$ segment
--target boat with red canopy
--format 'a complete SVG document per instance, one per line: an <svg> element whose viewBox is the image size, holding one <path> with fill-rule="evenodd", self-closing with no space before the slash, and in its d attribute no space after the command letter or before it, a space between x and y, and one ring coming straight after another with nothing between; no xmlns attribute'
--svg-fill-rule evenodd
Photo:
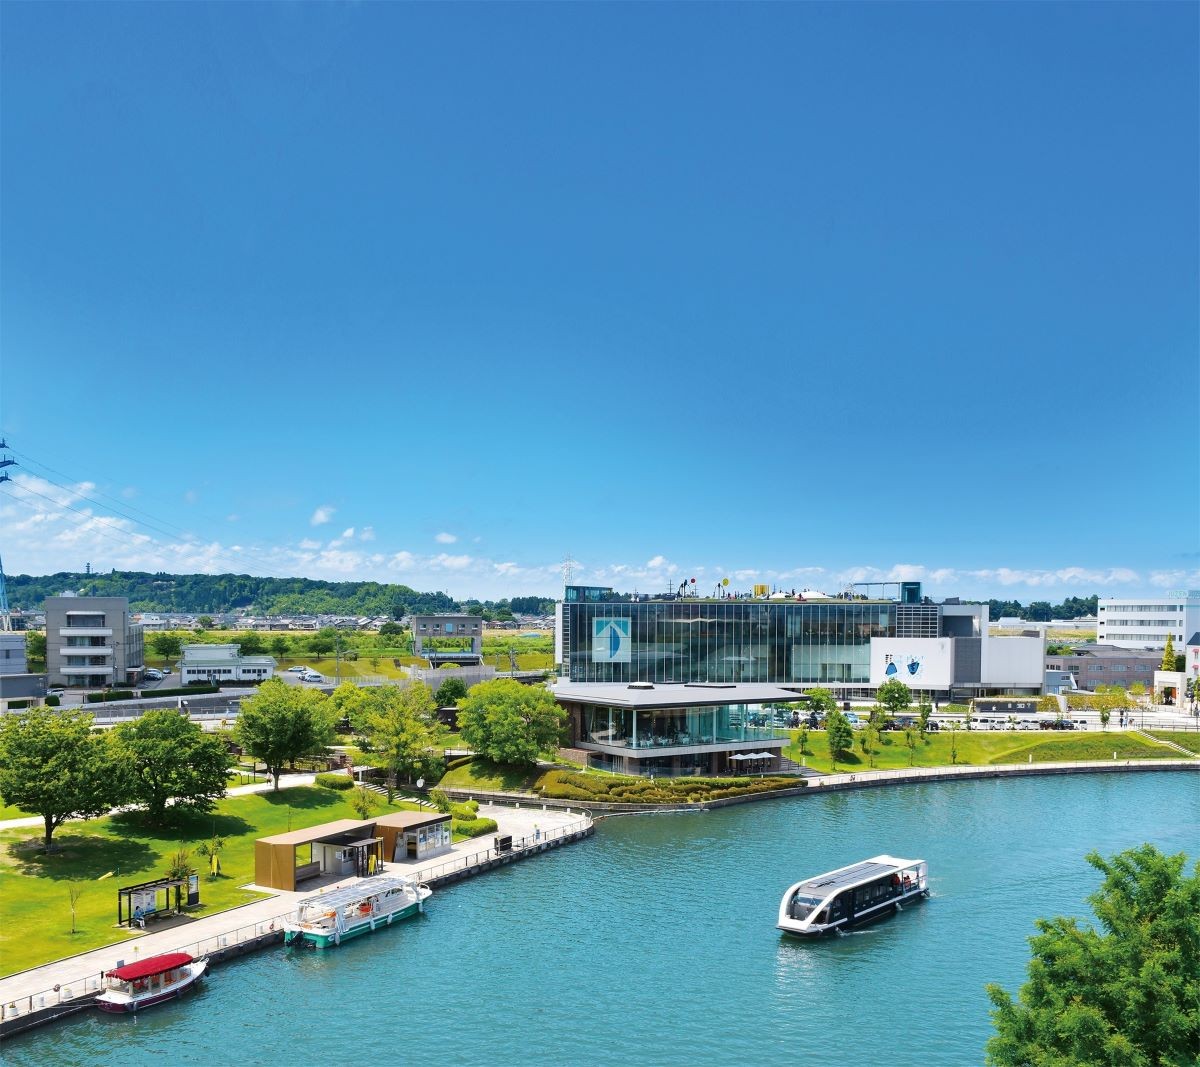
<svg viewBox="0 0 1200 1067"><path fill-rule="evenodd" d="M196 959L188 953L175 952L149 958L113 969L106 973L106 988L95 1000L97 1007L108 1012L135 1012L140 1009L179 996L202 977L207 967L207 958Z"/></svg>

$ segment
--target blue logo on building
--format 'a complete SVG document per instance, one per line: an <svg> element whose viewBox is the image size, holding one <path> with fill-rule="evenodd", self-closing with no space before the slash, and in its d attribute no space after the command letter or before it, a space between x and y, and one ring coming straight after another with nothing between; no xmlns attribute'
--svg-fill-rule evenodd
<svg viewBox="0 0 1200 1067"><path fill-rule="evenodd" d="M920 673L922 664L920 658L916 657L910 656L907 661L906 665L908 673L910 677L917 677Z"/></svg>
<svg viewBox="0 0 1200 1067"><path fill-rule="evenodd" d="M592 623L592 663L627 663L631 661L631 621L627 618L593 618Z"/></svg>

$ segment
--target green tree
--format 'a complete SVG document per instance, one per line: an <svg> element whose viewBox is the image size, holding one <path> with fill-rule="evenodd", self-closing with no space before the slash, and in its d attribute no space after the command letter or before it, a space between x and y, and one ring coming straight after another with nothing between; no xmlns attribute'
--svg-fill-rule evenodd
<svg viewBox="0 0 1200 1067"><path fill-rule="evenodd" d="M389 621L382 624L379 630L380 635L387 637L399 637L403 635L405 631L404 627L397 622L393 622Z"/></svg>
<svg viewBox="0 0 1200 1067"><path fill-rule="evenodd" d="M202 843L195 850L208 861L210 880L218 878L221 872L219 856L225 847L226 843L225 839L214 832L213 836L207 841Z"/></svg>
<svg viewBox="0 0 1200 1067"><path fill-rule="evenodd" d="M918 706L917 728L922 740L927 737L929 723L933 710L932 706L927 699L923 699Z"/></svg>
<svg viewBox="0 0 1200 1067"><path fill-rule="evenodd" d="M244 656L259 656L267 654L267 642L261 635L253 631L244 631L231 638L231 643L236 643L239 647L240 654Z"/></svg>
<svg viewBox="0 0 1200 1067"><path fill-rule="evenodd" d="M291 645L287 637L280 635L275 635L270 642L270 651L273 656L280 659L287 657L290 651Z"/></svg>
<svg viewBox="0 0 1200 1067"><path fill-rule="evenodd" d="M171 856L165 874L167 878L177 880L186 884L190 876L197 872L192 862L190 850L180 843L179 847ZM181 906L182 886L177 884L174 888L175 909L178 913Z"/></svg>
<svg viewBox="0 0 1200 1067"><path fill-rule="evenodd" d="M824 688L815 688L806 691L805 695L809 698L808 702L811 709L819 714L827 716L837 709L837 701L832 692Z"/></svg>
<svg viewBox="0 0 1200 1067"><path fill-rule="evenodd" d="M952 723L949 725L950 737L950 761L952 765L956 764L958 756L958 746L957 737L961 727L959 723Z"/></svg>
<svg viewBox="0 0 1200 1067"><path fill-rule="evenodd" d="M1174 647L1172 634L1168 633L1159 670L1166 672L1174 672L1176 668Z"/></svg>
<svg viewBox="0 0 1200 1067"><path fill-rule="evenodd" d="M387 799L390 804L400 776L415 777L440 760L440 754L433 751L442 740L445 730L436 718L436 704L429 686L421 682L412 682L403 686L386 685L369 688L364 719L365 733L378 760L382 763L387 775Z"/></svg>
<svg viewBox="0 0 1200 1067"><path fill-rule="evenodd" d="M365 734L367 729L366 716L371 700L372 690L361 687L350 682L341 682L329 696L335 722L345 719L356 734Z"/></svg>
<svg viewBox="0 0 1200 1067"><path fill-rule="evenodd" d="M0 799L43 818L45 851L51 851L53 832L68 818L91 818L104 813L119 799L112 746L106 736L92 732L92 716L76 709L53 709L38 707L23 713L0 716Z"/></svg>
<svg viewBox="0 0 1200 1067"><path fill-rule="evenodd" d="M920 735L918 731L911 727L904 728L904 736L906 745L909 751L909 766L913 768L915 760L915 756Z"/></svg>
<svg viewBox="0 0 1200 1067"><path fill-rule="evenodd" d="M46 657L46 635L43 631L26 631L25 642L27 660L35 660L44 664Z"/></svg>
<svg viewBox="0 0 1200 1067"><path fill-rule="evenodd" d="M447 678L436 690L435 699L438 707L451 707L457 705L457 702L467 695L468 687L462 678Z"/></svg>
<svg viewBox="0 0 1200 1067"><path fill-rule="evenodd" d="M352 790L349 800L352 807L362 820L366 820L379 805L379 795L362 784Z"/></svg>
<svg viewBox="0 0 1200 1067"><path fill-rule="evenodd" d="M274 780L274 789L279 790L279 780L284 764L320 751L333 740L334 732L334 710L329 697L318 690L288 685L276 677L265 681L252 696L243 701L235 730L235 737L244 750L254 758L263 761Z"/></svg>
<svg viewBox="0 0 1200 1067"><path fill-rule="evenodd" d="M480 754L501 763L534 765L540 754L558 746L566 719L566 712L547 689L537 686L527 686L511 679L498 679L474 685L459 707L458 723L464 741Z"/></svg>
<svg viewBox="0 0 1200 1067"><path fill-rule="evenodd" d="M151 635L149 642L152 652L161 659L165 666L170 659L179 657L182 649L182 640L178 633L158 632Z"/></svg>
<svg viewBox="0 0 1200 1067"><path fill-rule="evenodd" d="M829 714L826 720L826 728L828 744L831 755L834 761L847 755L852 751L854 742L854 731L845 715L835 708Z"/></svg>
<svg viewBox="0 0 1200 1067"><path fill-rule="evenodd" d="M229 770L233 761L221 737L205 733L200 726L175 709L148 710L136 720L119 726L113 731L117 754L122 770L120 777L122 800L143 807L152 822L161 823L167 814L168 801L176 811L209 812L225 794Z"/></svg>
<svg viewBox="0 0 1200 1067"><path fill-rule="evenodd" d="M897 678L892 678L882 684L877 691L877 701L887 709L889 716L894 717L907 711L912 703L912 692L906 684Z"/></svg>
<svg viewBox="0 0 1200 1067"><path fill-rule="evenodd" d="M802 755L808 754L808 750L807 746L809 735L809 730L807 726L802 726L796 736L800 751Z"/></svg>
<svg viewBox="0 0 1200 1067"><path fill-rule="evenodd" d="M875 741L878 735L874 725L869 724L860 731L858 739L860 748L863 754L867 759L869 767L874 768L875 764L874 758L875 746Z"/></svg>
<svg viewBox="0 0 1200 1067"><path fill-rule="evenodd" d="M202 615L197 618L196 623L199 630L204 631L212 629L215 621L208 615Z"/></svg>
<svg viewBox="0 0 1200 1067"><path fill-rule="evenodd" d="M335 629L331 627L325 627L309 637L306 646L319 663L321 657L334 651L337 641L337 634Z"/></svg>
<svg viewBox="0 0 1200 1067"><path fill-rule="evenodd" d="M1087 861L1105 876L1100 888L1089 898L1100 927L1081 926L1073 917L1037 921L1038 934L1030 939L1029 981L1022 987L1016 1001L998 985L987 986L996 1034L987 1044L987 1062L998 1067L1101 1065L1108 1067L1196 1064L1200 1046L1200 862L1189 875L1184 854L1166 856L1146 843L1105 860L1097 853L1088 854Z"/></svg>

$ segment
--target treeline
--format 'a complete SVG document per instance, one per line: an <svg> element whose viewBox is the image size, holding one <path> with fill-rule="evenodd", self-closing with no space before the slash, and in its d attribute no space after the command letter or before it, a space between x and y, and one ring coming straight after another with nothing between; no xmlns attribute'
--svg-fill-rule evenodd
<svg viewBox="0 0 1200 1067"><path fill-rule="evenodd" d="M101 575L65 572L40 577L24 575L6 576L10 606L27 611L41 610L46 597L59 595L68 590L87 596L127 596L132 611L219 614L241 610L264 615L345 615L402 617L411 614L432 614L465 610L489 619L512 618L513 614L545 615L553 612L555 600L534 595L494 601L457 601L443 592L419 592L405 585L370 582L332 582L298 578L278 578L231 574L209 575L110 571Z"/></svg>
<svg viewBox="0 0 1200 1067"><path fill-rule="evenodd" d="M433 613L459 610L457 602L443 592L419 592L407 586L367 582L330 582L300 578L280 578L230 574L208 575L202 574L176 575L164 573L114 571L102 574L61 573L39 577L23 575L6 576L10 605L25 610L40 610L46 598L70 590L83 595L128 597L132 611L218 614L243 609L266 615L307 615L326 614L400 617L411 613Z"/></svg>
<svg viewBox="0 0 1200 1067"><path fill-rule="evenodd" d="M1085 598L1069 597L1059 604L1053 604L1048 601L1035 601L1023 606L1019 601L992 599L988 601L990 618L993 622L1002 617L1017 617L1027 621L1038 621L1045 622L1054 619L1071 619L1097 615L1098 595L1093 595Z"/></svg>

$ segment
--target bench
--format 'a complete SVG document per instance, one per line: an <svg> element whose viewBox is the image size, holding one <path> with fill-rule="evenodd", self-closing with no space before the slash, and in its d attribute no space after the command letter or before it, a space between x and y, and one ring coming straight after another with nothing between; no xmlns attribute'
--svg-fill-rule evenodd
<svg viewBox="0 0 1200 1067"><path fill-rule="evenodd" d="M300 865L295 868L294 882L297 884L305 880L317 877L321 874L321 865L319 861L315 861Z"/></svg>

